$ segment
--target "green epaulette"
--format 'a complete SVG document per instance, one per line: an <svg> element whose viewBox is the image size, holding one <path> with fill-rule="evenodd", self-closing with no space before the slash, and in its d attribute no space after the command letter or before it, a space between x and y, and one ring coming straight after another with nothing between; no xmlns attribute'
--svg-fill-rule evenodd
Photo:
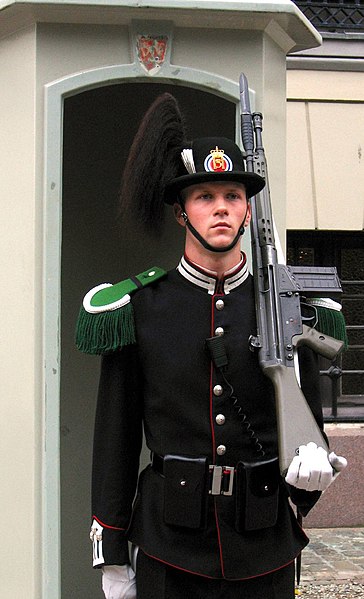
<svg viewBox="0 0 364 599"><path fill-rule="evenodd" d="M85 353L96 355L108 353L118 350L125 346L136 343L133 308L131 302L131 295L147 285L152 283L166 275L166 271L156 266L136 276L124 280L114 285L105 283L93 288L85 295L76 326L76 345L79 350Z"/></svg>
<svg viewBox="0 0 364 599"><path fill-rule="evenodd" d="M336 339L344 343L344 349L347 349L348 345L348 340L345 323L345 319L343 314L341 305L329 298L308 298L304 301L314 307L316 312L316 319L315 328L319 331Z"/></svg>

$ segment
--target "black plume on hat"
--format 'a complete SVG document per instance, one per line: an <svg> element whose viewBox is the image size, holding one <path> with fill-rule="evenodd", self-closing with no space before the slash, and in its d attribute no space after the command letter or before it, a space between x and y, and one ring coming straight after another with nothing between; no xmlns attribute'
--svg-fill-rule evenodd
<svg viewBox="0 0 364 599"><path fill-rule="evenodd" d="M180 155L181 149L186 143L184 122L176 99L170 93L164 93L153 102L141 122L129 152L122 179L120 197L121 215L125 212L134 214L140 222L150 229L155 231L163 220L165 188L168 183L176 177L180 168L181 160Z"/></svg>

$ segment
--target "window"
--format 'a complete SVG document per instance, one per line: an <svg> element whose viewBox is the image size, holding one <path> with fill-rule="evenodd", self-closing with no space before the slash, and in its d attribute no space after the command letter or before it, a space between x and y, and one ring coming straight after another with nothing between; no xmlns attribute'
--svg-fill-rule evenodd
<svg viewBox="0 0 364 599"><path fill-rule="evenodd" d="M287 231L287 263L294 265L321 266L336 266L342 284L343 292L341 301L345 318L349 344L347 349L333 364L320 358L321 381L324 409L325 421L364 421L364 232L314 231Z"/></svg>

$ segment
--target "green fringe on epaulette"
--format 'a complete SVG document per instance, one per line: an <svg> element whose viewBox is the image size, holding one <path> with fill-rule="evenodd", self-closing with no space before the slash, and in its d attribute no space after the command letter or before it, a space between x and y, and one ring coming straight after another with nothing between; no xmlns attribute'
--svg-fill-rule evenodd
<svg viewBox="0 0 364 599"><path fill-rule="evenodd" d="M106 354L118 350L127 345L136 344L134 317L132 304L129 303L124 306L115 310L102 312L95 314L88 313L82 306L78 317L76 328L76 346L82 352L94 355Z"/></svg>
<svg viewBox="0 0 364 599"><path fill-rule="evenodd" d="M319 306L315 306L317 314L317 323L315 327L317 330L336 339L344 342L344 349L347 349L348 345L348 339L346 330L345 321L342 311L340 311Z"/></svg>

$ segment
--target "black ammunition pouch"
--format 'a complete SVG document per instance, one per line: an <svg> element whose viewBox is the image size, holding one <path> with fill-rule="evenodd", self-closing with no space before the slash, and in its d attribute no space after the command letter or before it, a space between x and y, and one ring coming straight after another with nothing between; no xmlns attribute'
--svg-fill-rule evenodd
<svg viewBox="0 0 364 599"><path fill-rule="evenodd" d="M207 458L190 458L182 456L170 455L165 455L163 461L164 491L164 520L166 524L177 526L181 526L193 529L204 528L206 524L208 493L207 485L208 483L208 465Z"/></svg>
<svg viewBox="0 0 364 599"><path fill-rule="evenodd" d="M194 529L201 529L206 526L209 494L223 496L232 494L232 490L226 490L224 484L227 480L235 495L236 506L235 527L238 532L252 531L267 528L275 525L277 519L280 475L279 470L278 458L252 463L238 462L236 469L222 467L222 478L217 490L215 475L216 466L209 466L207 459L203 457L193 458L177 455L167 455L163 457L153 453L152 460L152 468L164 478L164 499L163 516L166 524ZM225 478L225 470L229 476Z"/></svg>
<svg viewBox="0 0 364 599"><path fill-rule="evenodd" d="M278 458L274 458L266 461L251 463L239 462L237 466L237 475L235 492L236 496L236 516L235 527L238 532L250 531L262 529L274 526L277 520L279 488L279 481L280 475L279 471Z"/></svg>

